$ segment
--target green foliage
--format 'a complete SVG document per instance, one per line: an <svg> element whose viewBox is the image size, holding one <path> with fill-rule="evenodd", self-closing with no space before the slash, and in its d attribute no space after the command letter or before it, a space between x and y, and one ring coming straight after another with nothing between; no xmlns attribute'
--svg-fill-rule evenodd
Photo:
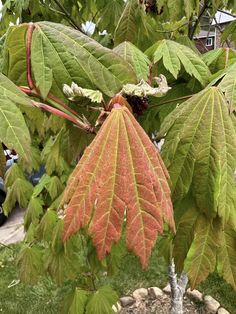
<svg viewBox="0 0 236 314"><path fill-rule="evenodd" d="M209 70L205 64L198 55L197 55L189 48L176 42L168 40L163 40L158 42L151 47L145 52L153 61L155 65L159 60L163 60L163 65L176 79L181 69L181 66L183 66L186 72L190 75L194 77L204 86L207 82L210 74Z"/></svg>
<svg viewBox="0 0 236 314"><path fill-rule="evenodd" d="M131 108L149 135L156 139L165 138L162 154L170 175L170 183L175 211L176 235L171 234L165 230L165 236L161 242L163 256L174 257L178 272L187 271L193 288L216 269L221 276L235 288L236 268L235 242L236 219L235 208L236 197L234 173L236 167L235 116L236 97L235 86L235 71L236 53L232 49L220 48L200 56L191 37L200 30L198 16L209 12L212 17L218 8L236 10L235 1L207 1L200 8L200 1L171 0L149 1L96 0L28 1L5 0L3 4L0 32L5 35L0 39L0 141L15 149L20 157L19 163L12 166L4 177L7 195L3 210L8 214L16 203L27 209L25 220L26 238L18 260L20 280L29 283L36 283L42 275L47 274L60 286L73 281L73 286L63 308L66 313L97 314L112 313L117 300L116 292L102 284L104 272L114 276L125 255L124 235L121 231L121 239L102 260L97 260L96 251L88 234L95 221L88 218L88 225L66 242L61 241L64 228L63 209L61 203L62 195L68 176L98 131L98 126L110 114L105 111L124 97L125 106ZM100 185L104 176L110 177L109 167L96 167L95 172L89 174L93 179L97 173L96 187L87 200L96 200L90 204L92 213L97 212ZM158 98L146 93L145 86L157 92L160 74L165 74L170 89L165 95L159 93ZM27 178L32 169L45 169L45 173L34 188ZM150 152L144 144L145 154L137 154L134 159L141 166L148 155L148 164L154 162ZM105 151L103 166L113 164L114 151L110 143ZM133 140L134 128L129 126L128 138L132 152L137 152L141 142ZM235 21L225 28L222 40L234 40ZM142 94L127 93L127 86L134 88L140 80ZM87 36L85 24L88 20L94 22L95 31ZM117 184L121 203L128 188ZM3 175L4 157L0 149L0 175ZM120 135L120 123L108 133ZM15 23L19 17L20 24L7 29L10 22ZM120 158L119 167L124 170L124 159ZM91 158L97 157L97 151L91 150ZM81 175L75 179L81 184L84 179ZM145 164L135 176L145 172ZM90 165L86 163L83 167L88 171ZM120 145L119 150L124 152L124 146ZM151 185L147 190L158 189ZM108 231L104 240L111 237ZM82 195L77 191L77 199ZM49 111L43 113L40 108ZM30 20L35 24L29 26ZM141 181L136 178L138 186ZM105 198L110 191L106 190Z"/></svg>
<svg viewBox="0 0 236 314"><path fill-rule="evenodd" d="M118 297L116 293L109 287L103 287L99 289L96 292L90 296L86 309L86 314L113 314L116 312L112 309L112 305L116 304L118 300Z"/></svg>
<svg viewBox="0 0 236 314"><path fill-rule="evenodd" d="M19 269L19 276L22 281L29 284L33 284L37 282L42 274L44 269L43 258L43 252L42 248L36 246L30 247L31 246L27 246L22 248L19 254L17 262Z"/></svg>
<svg viewBox="0 0 236 314"><path fill-rule="evenodd" d="M118 54L130 64L131 64L134 69L137 76L138 80L142 80L140 79L146 80L148 79L150 62L149 60L143 52L139 50L136 46L129 42L125 41L120 44L120 45L116 46L113 50Z"/></svg>
<svg viewBox="0 0 236 314"><path fill-rule="evenodd" d="M224 30L221 37L221 42L223 42L223 43L227 40L231 41L236 42L236 38L235 34L236 28L236 21L233 21L227 25L226 26L224 29Z"/></svg>

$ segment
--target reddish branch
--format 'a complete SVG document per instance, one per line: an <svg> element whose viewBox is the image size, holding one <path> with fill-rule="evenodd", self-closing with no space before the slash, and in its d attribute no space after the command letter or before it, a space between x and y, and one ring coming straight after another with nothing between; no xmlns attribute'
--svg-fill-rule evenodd
<svg viewBox="0 0 236 314"><path fill-rule="evenodd" d="M49 93L47 97L48 100L52 100L54 102L58 104L71 113L79 118L81 118L76 111L75 111L68 106L60 99L55 96L51 93ZM41 96L36 89L33 90L29 88L24 86L20 86L19 88L20 90L28 95L33 96L39 98L41 98Z"/></svg>
<svg viewBox="0 0 236 314"><path fill-rule="evenodd" d="M27 78L28 84L30 88L31 89L33 89L35 87L34 84L32 77L31 68L31 48L32 36L34 28L35 27L33 23L29 23L28 26L26 37L26 54L27 72Z"/></svg>
<svg viewBox="0 0 236 314"><path fill-rule="evenodd" d="M33 106L47 111L53 114L62 118L64 118L72 122L82 129L89 133L95 133L94 127L87 123L82 122L81 120L73 117L53 107L46 104L34 101L31 102Z"/></svg>

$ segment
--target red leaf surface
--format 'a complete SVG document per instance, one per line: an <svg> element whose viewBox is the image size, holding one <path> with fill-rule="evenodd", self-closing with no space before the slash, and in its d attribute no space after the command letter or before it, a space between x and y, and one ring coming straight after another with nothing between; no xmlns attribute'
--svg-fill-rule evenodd
<svg viewBox="0 0 236 314"><path fill-rule="evenodd" d="M164 165L158 152L144 131L126 107L115 106L101 128L93 142L89 146L69 179L62 203L68 205L65 212L65 219L64 240L82 228L87 226L96 248L99 259L103 259L111 249L113 242L118 241L121 235L122 225L126 216L126 233L127 245L140 259L142 264L145 268L158 233L162 233L164 219L175 232L170 191L167 181L168 175Z"/></svg>

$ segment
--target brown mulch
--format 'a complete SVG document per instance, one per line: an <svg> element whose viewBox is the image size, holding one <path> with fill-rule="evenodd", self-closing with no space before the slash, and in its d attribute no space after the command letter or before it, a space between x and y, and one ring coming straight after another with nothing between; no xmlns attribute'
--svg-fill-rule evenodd
<svg viewBox="0 0 236 314"><path fill-rule="evenodd" d="M149 298L141 302L137 302L133 305L129 307L122 308L120 312L118 313L123 314L169 314L170 312L170 297L167 295L163 295L163 296L159 298L154 300ZM193 302L188 298L184 296L184 314L203 314L207 313L205 309L204 308L203 304L197 304Z"/></svg>

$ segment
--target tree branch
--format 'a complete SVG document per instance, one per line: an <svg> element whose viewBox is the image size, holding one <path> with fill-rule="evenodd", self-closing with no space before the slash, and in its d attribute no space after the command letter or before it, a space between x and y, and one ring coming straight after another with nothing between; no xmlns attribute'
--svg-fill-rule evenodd
<svg viewBox="0 0 236 314"><path fill-rule="evenodd" d="M66 10L62 4L57 0L53 0L56 4L62 11L70 22L73 24L74 28L78 30L84 34L86 35L86 34L76 22L72 17Z"/></svg>
<svg viewBox="0 0 236 314"><path fill-rule="evenodd" d="M193 26L189 28L189 32L188 37L192 40L197 27L200 22L200 18L201 18L205 11L208 7L208 0L205 0L203 5L200 11L196 21L195 22Z"/></svg>

